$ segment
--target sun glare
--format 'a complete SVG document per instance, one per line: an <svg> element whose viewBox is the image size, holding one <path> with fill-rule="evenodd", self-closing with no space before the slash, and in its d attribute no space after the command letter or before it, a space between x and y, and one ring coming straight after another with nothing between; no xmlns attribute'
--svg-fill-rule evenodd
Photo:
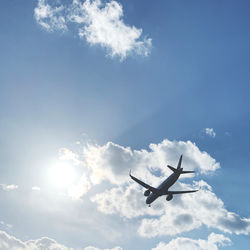
<svg viewBox="0 0 250 250"><path fill-rule="evenodd" d="M72 165L69 164L65 162L60 161L54 164L53 164L49 170L49 174L52 184L59 188L63 188L67 187L73 183L76 178L76 173Z"/></svg>

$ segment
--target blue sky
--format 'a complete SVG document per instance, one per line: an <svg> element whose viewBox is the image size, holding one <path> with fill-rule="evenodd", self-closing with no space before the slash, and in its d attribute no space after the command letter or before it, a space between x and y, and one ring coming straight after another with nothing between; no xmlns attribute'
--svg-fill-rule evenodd
<svg viewBox="0 0 250 250"><path fill-rule="evenodd" d="M249 157L250 100L249 96L250 6L248 1L124 1L51 1L43 0L21 1L2 1L0 10L1 44L0 71L0 174L0 249L17 249L41 249L42 244L49 249L56 245L59 249L108 249L188 249L218 249L246 249L249 244L250 221L249 196ZM131 167L137 177L156 185L168 175L167 164L176 164L180 153L184 153L183 168L196 170L197 174L181 180L173 188L191 188L201 186L199 193L176 197L169 203L163 197L153 205L151 211L144 203L143 190L129 180L127 173ZM190 218L182 226L178 225L180 218Z"/></svg>

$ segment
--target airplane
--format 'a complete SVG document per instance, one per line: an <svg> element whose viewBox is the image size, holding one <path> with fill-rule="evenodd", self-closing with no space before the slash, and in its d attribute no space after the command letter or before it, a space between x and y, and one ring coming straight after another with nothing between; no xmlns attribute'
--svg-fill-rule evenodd
<svg viewBox="0 0 250 250"><path fill-rule="evenodd" d="M173 171L173 174L172 174L163 182L156 188L153 187L147 184L142 181L131 175L131 169L129 173L129 174L132 179L136 182L142 186L147 189L144 193L144 197L145 195L147 197L146 202L149 206L150 207L152 202L153 202L159 197L165 195L167 195L166 200L168 201L172 200L173 196L173 195L186 193L190 193L200 191L198 190L178 191L169 191L169 189L178 179L181 174L192 173L194 173L194 171L183 171L183 168L181 168L182 159L182 155L181 155L178 163L177 168L167 165L167 167Z"/></svg>

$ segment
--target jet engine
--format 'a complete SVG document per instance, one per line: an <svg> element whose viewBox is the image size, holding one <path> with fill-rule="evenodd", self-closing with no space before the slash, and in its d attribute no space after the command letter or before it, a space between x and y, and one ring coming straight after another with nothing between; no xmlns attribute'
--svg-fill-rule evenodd
<svg viewBox="0 0 250 250"><path fill-rule="evenodd" d="M144 193L144 196L149 196L150 194L150 190L146 190Z"/></svg>
<svg viewBox="0 0 250 250"><path fill-rule="evenodd" d="M167 202L168 201L172 200L173 196L174 195L170 194L166 197Z"/></svg>

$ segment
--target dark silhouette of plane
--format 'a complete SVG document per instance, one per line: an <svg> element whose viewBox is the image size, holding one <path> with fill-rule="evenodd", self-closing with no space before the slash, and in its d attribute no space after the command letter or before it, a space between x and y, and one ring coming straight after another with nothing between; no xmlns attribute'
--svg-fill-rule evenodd
<svg viewBox="0 0 250 250"><path fill-rule="evenodd" d="M183 171L183 168L181 168L182 159L182 155L181 155L178 163L177 168L167 165L174 173L172 174L163 182L156 188L153 187L147 184L142 181L131 175L131 169L129 174L131 178L142 186L147 189L144 193L144 197L145 195L147 198L145 203L149 205L159 197L163 195L167 195L166 200L168 201L172 200L173 196L173 195L177 194L190 193L198 191L199 190L179 191L170 191L168 190L178 179L181 174L190 173L194 173L194 171Z"/></svg>

